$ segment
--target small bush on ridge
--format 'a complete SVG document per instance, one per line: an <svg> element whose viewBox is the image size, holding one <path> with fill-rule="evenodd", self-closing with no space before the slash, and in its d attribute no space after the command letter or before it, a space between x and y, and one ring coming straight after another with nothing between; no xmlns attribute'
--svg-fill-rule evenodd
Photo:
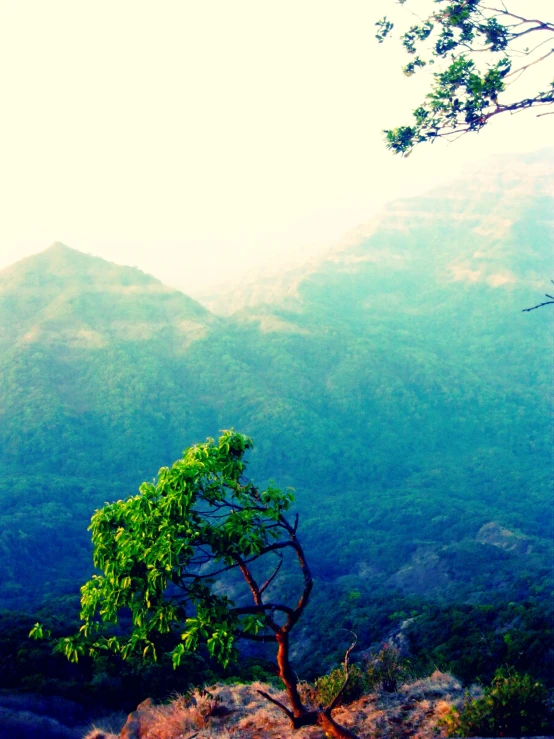
<svg viewBox="0 0 554 739"><path fill-rule="evenodd" d="M404 683L408 675L408 661L402 658L398 649L395 647L385 643L377 654L373 656L368 660L366 669L368 689L373 689L381 687L384 691L392 693L397 691L400 686Z"/></svg>
<svg viewBox="0 0 554 739"><path fill-rule="evenodd" d="M325 706L329 705L340 690L345 680L345 675L344 666L337 668L327 675L317 678L314 684L314 694L313 699L315 703ZM344 705L352 702L362 696L367 687L367 683L363 671L356 665L349 666L349 681L343 694L341 697L340 704Z"/></svg>
<svg viewBox="0 0 554 739"><path fill-rule="evenodd" d="M485 688L483 697L473 700L468 697L461 711L452 709L443 721L449 736L527 736L541 734L551 726L545 701L547 694L544 685L530 676L518 673L512 668L500 668L495 674L490 686Z"/></svg>

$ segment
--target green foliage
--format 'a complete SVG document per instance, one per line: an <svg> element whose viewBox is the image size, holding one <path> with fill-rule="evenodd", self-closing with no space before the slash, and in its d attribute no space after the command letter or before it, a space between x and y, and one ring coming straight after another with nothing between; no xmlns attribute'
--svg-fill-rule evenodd
<svg viewBox="0 0 554 739"><path fill-rule="evenodd" d="M377 653L368 659L363 670L358 664L350 664L348 673L349 678L340 700L340 704L347 704L357 699L367 692L378 689L382 689L386 692L396 692L409 675L409 662L401 656L399 650L386 642ZM345 670L342 666L334 669L326 675L318 677L314 683L314 694L312 699L318 704L329 705L342 688L345 680Z"/></svg>
<svg viewBox="0 0 554 739"><path fill-rule="evenodd" d="M498 670L490 686L485 688L483 697L473 700L468 697L461 711L452 710L445 720L445 725L449 736L482 736L486 737L503 736L527 736L544 734L546 730L552 728L546 704L547 693L543 684L528 675L523 675L509 668Z"/></svg>
<svg viewBox="0 0 554 739"><path fill-rule="evenodd" d="M345 680L345 671L343 666L332 670L329 674L316 678L314 685L314 694L313 698L318 705L326 706L330 704L341 689ZM366 678L362 669L356 665L349 665L349 679L345 689L341 696L339 703L343 705L347 705L362 696L367 686Z"/></svg>
<svg viewBox="0 0 554 739"><path fill-rule="evenodd" d="M415 203L416 208L432 208L433 217L375 237L352 250L353 259L383 245L413 266L407 272L360 259L355 270L325 266L299 286L299 308L273 307L266 312L295 330L263 331L255 320L214 321L207 334L182 348L172 320L186 320L186 303L144 277L125 292L127 277L105 262L105 291L88 292L82 275L93 271L80 262L78 274L53 290L55 303L48 302L49 289L18 289L27 282L56 280L42 263L19 279L12 295L2 279L2 300L14 301L14 313L0 312L3 336L18 327L20 333L0 356L0 605L9 608L37 608L44 597L75 592L92 573L90 540L85 529L92 512L106 501L122 499L142 480L151 480L161 462L172 462L185 446L232 424L261 439L250 461L257 480L266 481L273 475L297 488L296 497L314 570L325 582L370 563L373 578L384 582L409 563L416 550L414 532L443 555L445 547L466 538L468 549L493 550L474 543L479 526L493 519L543 539L550 495L550 420L544 398L551 388L549 354L537 349L547 328L541 315L530 324L513 317L529 299L522 282L495 290L445 281L429 285L435 258L441 275L465 244L451 212L453 198ZM541 229L549 203L538 206L503 243L503 255L536 254L537 245L551 243L549 232ZM483 197L467 207L478 222L499 209L508 216L521 206ZM520 569L534 570L539 557L507 556L498 572L511 582ZM469 571L461 561L450 568L451 597L465 598ZM146 338L136 341L116 333L120 310L133 325L145 325ZM100 346L80 346L64 339L77 334L84 323L103 338ZM489 556L479 559L479 592L495 587ZM486 251L488 238L473 232L471 247L459 259L469 259L475 250ZM62 307L66 323L59 329L42 325L45 315L57 321ZM42 328L35 341L21 341L36 323ZM428 246L439 234L443 247L435 254Z"/></svg>
<svg viewBox="0 0 554 739"><path fill-rule="evenodd" d="M161 655L157 662L143 660L140 654L123 661L121 655L105 652L94 660L82 656L77 664L68 662L64 655L52 652L52 644L71 629L79 630L78 599L72 596L56 599L34 616L23 612L0 611L0 690L24 694L30 693L45 696L61 696L77 704L80 722L114 711L130 711L137 707L137 695L148 695L159 702L165 700L172 694L186 690L200 684L210 685L222 680L230 682L260 680L265 681L274 671L271 664L261 659L244 658L230 670L225 670L214 661L197 654L183 656L180 669L175 672L169 655ZM28 636L37 617L41 619L44 632L51 631L51 637L37 640Z"/></svg>
<svg viewBox="0 0 554 739"><path fill-rule="evenodd" d="M47 638L51 636L51 632L49 629L45 629L43 625L37 622L29 632L29 637L36 639L43 639Z"/></svg>
<svg viewBox="0 0 554 739"><path fill-rule="evenodd" d="M5 272L0 277L0 410L0 605L30 612L52 595L75 593L92 574L90 541L86 529L92 512L106 501L123 500L141 479L151 480L160 463L174 460L185 446L232 424L261 440L251 455L251 471L264 482L272 475L297 488L296 500L317 586L303 620L306 637L301 645L301 677L311 679L339 663L344 653L341 629L354 629L364 650L388 637L393 612L418 617L408 630L417 665L435 663L469 682L477 675L486 681L503 661L547 681L553 677L553 650L543 648L553 629L545 605L551 603L551 412L551 354L543 348L553 317L535 312L533 321L521 320L537 272L550 273L551 198L489 192L487 181L478 181L479 199L465 199L463 186L403 203L402 217L391 207L381 230L347 250L344 262L326 262L299 281L296 301L246 312L242 317L212 321L188 344L175 327L194 319L183 300L145 276L121 275L113 264L89 293L87 256L62 284L46 265L30 267L11 293ZM199 649L208 666L193 668L181 634L189 629L152 636L159 663L148 663L149 674L166 687L175 640L182 648L180 678L215 669L205 645ZM517 281L492 289L485 283L452 281L451 265L471 264L476 251L483 282L503 263ZM512 551L475 541L481 526L492 521L524 535L528 546ZM124 667L137 685L145 674L142 643L124 664L116 654L105 680L115 680ZM13 636L2 663L17 665L18 681L46 679L48 669L25 673ZM492 238L487 228L490 213L513 224L508 234ZM75 342L85 324L103 341L96 347ZM126 610L111 635L121 638L131 629ZM546 152L524 159L530 170L549 161ZM281 321L279 330L267 330L261 319ZM25 638L33 623L45 617L37 613L26 621ZM459 222L470 215L471 240ZM501 169L486 172L496 182L504 179ZM145 336L128 335L127 328L141 327ZM51 659L46 643L33 642L46 656ZM125 315L125 331L118 329L119 315ZM81 669L85 659L64 668Z"/></svg>
<svg viewBox="0 0 554 739"><path fill-rule="evenodd" d="M408 675L409 663L406 659L402 658L399 649L385 642L377 654L369 658L366 667L366 681L370 688L373 689L380 687L386 692L392 693L397 691L400 686L404 683Z"/></svg>
<svg viewBox="0 0 554 739"><path fill-rule="evenodd" d="M184 655L196 652L203 643L209 654L225 666L237 655L233 644L238 633L257 632L264 620L263 608L254 620L251 613L240 619L230 598L214 590L215 577L256 559L271 549L281 532L276 523L291 504L292 495L270 486L261 492L243 477L246 464L242 457L253 446L250 437L226 430L216 443L213 439L189 448L171 468L161 468L156 483L141 484L139 495L107 505L94 514L91 524L95 566L104 574L93 576L81 589L81 618L83 623L77 635L63 638L56 648L75 663L85 653L96 657L111 650L126 660L137 654L156 661L159 653L170 648L173 665L177 668ZM130 612L130 631L123 636L119 632L107 633L105 626L118 624L122 611Z"/></svg>
<svg viewBox="0 0 554 739"><path fill-rule="evenodd" d="M519 591L513 591L513 597L519 596L520 602L507 602L506 593L489 594L489 605L424 605L419 615L410 622L404 632L408 640L415 664L419 670L434 665L447 672L451 672L468 684L477 679L488 682L493 678L495 671L504 664L520 672L529 672L551 685L554 667L553 632L553 607L551 599L546 593L551 593L550 573L545 574L541 582L545 588L544 594L523 598L523 583L519 583ZM529 582L527 589L538 584Z"/></svg>
<svg viewBox="0 0 554 739"><path fill-rule="evenodd" d="M481 0L434 0L439 7L426 18L403 33L400 38L403 50L413 58L403 68L404 75L411 76L416 70L438 61L445 61L444 70L434 73L432 87L423 104L414 111L414 124L385 131L387 147L395 153L408 155L415 145L442 136L448 137L482 129L492 117L501 113L554 103L554 82L541 91L534 91L519 99L501 97L506 90L508 77L518 76L529 67L542 61L553 52L544 53L544 44L554 39L554 23L523 17L524 5L517 15L504 4L499 8L491 8ZM386 17L377 22L377 40L381 43L393 32L394 24ZM537 36L536 42L531 49L526 45L530 32ZM524 61L514 68L514 59ZM416 54L422 49L423 58Z"/></svg>

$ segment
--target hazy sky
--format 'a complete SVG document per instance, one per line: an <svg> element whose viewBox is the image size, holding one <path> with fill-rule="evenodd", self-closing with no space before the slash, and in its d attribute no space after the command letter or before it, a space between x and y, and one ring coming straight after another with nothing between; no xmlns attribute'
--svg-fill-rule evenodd
<svg viewBox="0 0 554 739"><path fill-rule="evenodd" d="M409 122L409 111L420 103L426 88L425 78L404 78L399 71L404 59L396 42L378 45L374 38L376 19L399 11L393 0L158 0L66 0L0 0L0 47L2 118L0 149L0 268L57 241L110 260L135 265L194 295L227 278L235 278L264 261L329 244L375 212L386 200L420 191L452 177L465 166L497 152L532 150L554 142L554 115L537 118L534 111L502 117L478 135L466 136L455 143L421 147L404 161L385 151L380 130ZM553 0L511 0L514 7L551 19Z"/></svg>

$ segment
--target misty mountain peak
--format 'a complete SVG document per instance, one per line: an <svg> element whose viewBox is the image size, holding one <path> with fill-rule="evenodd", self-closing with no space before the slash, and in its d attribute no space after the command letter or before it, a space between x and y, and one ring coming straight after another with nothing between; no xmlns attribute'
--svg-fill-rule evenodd
<svg viewBox="0 0 554 739"><path fill-rule="evenodd" d="M74 249L59 241L54 241L45 251L53 253L78 252Z"/></svg>
<svg viewBox="0 0 554 739"><path fill-rule="evenodd" d="M134 267L121 266L98 257L83 253L60 242L55 242L45 250L15 263L0 273L0 290L8 285L23 284L28 287L34 284L42 288L55 287L59 289L74 287L78 284L84 289L95 289L112 284L128 285L132 284L143 285L147 283L162 283Z"/></svg>
<svg viewBox="0 0 554 739"><path fill-rule="evenodd" d="M98 257L85 254L56 241L44 251L22 260L0 272L0 310L6 321L5 325L0 325L0 338L16 336L25 341L60 341L98 346L104 345L115 335L128 340L142 340L157 336L161 325L167 329L172 327L180 345L202 336L207 325L215 319L204 307L194 300L136 268L118 265Z"/></svg>

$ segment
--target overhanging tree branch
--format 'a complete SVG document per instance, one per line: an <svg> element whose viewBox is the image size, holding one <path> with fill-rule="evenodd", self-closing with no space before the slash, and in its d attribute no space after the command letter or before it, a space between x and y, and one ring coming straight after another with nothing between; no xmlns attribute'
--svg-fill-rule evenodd
<svg viewBox="0 0 554 739"><path fill-rule="evenodd" d="M469 2L462 0L434 0L440 8L413 26L400 37L401 44L411 59L402 71L408 76L438 60L444 63L442 70L434 73L431 90L423 102L413 113L414 120L411 125L384 130L387 148L406 157L417 144L480 130L498 115L552 104L554 100L554 82L545 83L544 87L515 100L506 98L507 79L519 80L527 69L545 62L554 52L554 22L543 19L528 18L512 11L504 3L502 8L486 5L479 0ZM394 24L385 17L377 22L377 38L380 43L393 32ZM540 42L530 49L521 46L529 34L539 34ZM530 59L529 63L517 69L513 69L513 60L520 56ZM544 44L551 44L552 48L540 57L532 58Z"/></svg>

